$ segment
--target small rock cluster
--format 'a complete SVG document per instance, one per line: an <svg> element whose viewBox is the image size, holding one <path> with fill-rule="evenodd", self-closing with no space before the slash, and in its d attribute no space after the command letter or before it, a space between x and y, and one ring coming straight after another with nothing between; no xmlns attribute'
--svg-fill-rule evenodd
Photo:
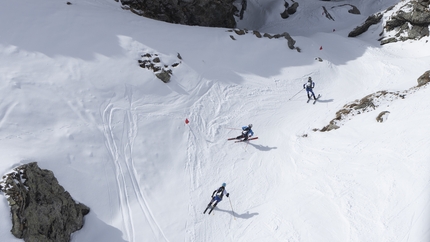
<svg viewBox="0 0 430 242"><path fill-rule="evenodd" d="M297 9L299 5L299 3L298 3L293 0L292 0L293 4L290 6L288 2L285 1L284 5L285 9L283 13L281 13L281 18L285 19L287 18L291 15L295 13L296 13Z"/></svg>
<svg viewBox="0 0 430 242"><path fill-rule="evenodd" d="M5 175L0 183L0 189L6 197L11 210L12 220L12 233L15 237L23 239L27 242L41 241L46 242L68 242L72 233L82 228L84 223L84 216L89 213L90 209L83 204L75 202L67 191L59 184L52 171L40 169L35 161L15 168L13 172Z"/></svg>
<svg viewBox="0 0 430 242"><path fill-rule="evenodd" d="M178 67L180 63L182 58L178 52L177 58L179 59L179 60L170 65L166 64L163 63L158 54L157 54L143 53L145 54L141 54L141 59L137 60L140 67L148 69L153 71L157 78L158 78L165 83L171 82L170 81L171 77L173 73L172 68Z"/></svg>

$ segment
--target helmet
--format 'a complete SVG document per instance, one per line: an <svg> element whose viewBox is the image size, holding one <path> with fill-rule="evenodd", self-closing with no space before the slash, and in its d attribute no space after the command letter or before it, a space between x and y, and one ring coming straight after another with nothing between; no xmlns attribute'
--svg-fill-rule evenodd
<svg viewBox="0 0 430 242"><path fill-rule="evenodd" d="M226 185L226 183L222 183L222 187L225 187Z"/></svg>
<svg viewBox="0 0 430 242"><path fill-rule="evenodd" d="M249 124L248 127L252 128L254 126L251 124Z"/></svg>
<svg viewBox="0 0 430 242"><path fill-rule="evenodd" d="M310 77L308 77L308 80L311 81L313 79Z"/></svg>

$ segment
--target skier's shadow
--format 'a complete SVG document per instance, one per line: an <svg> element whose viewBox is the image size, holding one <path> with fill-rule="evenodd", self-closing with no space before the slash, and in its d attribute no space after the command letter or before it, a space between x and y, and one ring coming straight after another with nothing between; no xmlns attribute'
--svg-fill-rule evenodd
<svg viewBox="0 0 430 242"><path fill-rule="evenodd" d="M253 217L254 216L258 215L260 213L249 213L249 211L245 212L247 213L242 214L238 214L232 211L228 210L224 210L217 207L216 206L214 210L220 211L222 212L226 212L234 216L235 217L244 219L248 219Z"/></svg>
<svg viewBox="0 0 430 242"><path fill-rule="evenodd" d="M317 102L325 103L332 102L333 102L334 99L325 99L327 100L322 99L318 99Z"/></svg>
<svg viewBox="0 0 430 242"><path fill-rule="evenodd" d="M261 151L269 151L273 149L277 149L277 147L271 147L267 146L257 145L250 143L248 144L250 145L257 149Z"/></svg>

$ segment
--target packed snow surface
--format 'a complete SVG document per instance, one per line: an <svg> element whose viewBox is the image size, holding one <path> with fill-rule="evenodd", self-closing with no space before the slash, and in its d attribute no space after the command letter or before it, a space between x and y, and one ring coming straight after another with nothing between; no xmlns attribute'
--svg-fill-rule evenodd
<svg viewBox="0 0 430 242"><path fill-rule="evenodd" d="M149 241L299 241L303 242L326 241L408 241L419 242L430 241L430 89L425 86L401 99L388 101L373 111L353 116L338 129L328 132L313 132L328 124L345 104L381 90L403 91L417 85L417 78L430 68L430 38L380 46L377 40L383 26L375 25L358 38L347 38L348 33L372 14L386 9L399 1L301 1L297 12L286 19L279 18L285 6L282 0L249 0L244 19L238 22L238 27L273 34L289 32L302 52L289 49L285 39L258 38L251 33L238 35L226 29L176 25L143 18L123 9L115 0L76 0L70 5L58 0L14 0L0 2L0 174L6 174L19 165L35 161L44 169L52 170L62 186L78 201L90 207L83 229L73 234L72 241L134 242ZM139 67L138 61L144 53L157 54L164 63L174 63L181 56L180 64L172 69L173 75L170 83L164 84L149 70ZM0 203L0 239L7 242L20 241L9 232L12 226L7 201L3 198ZM211 215L203 214L211 195L224 181L231 197L223 199ZM240 127L253 123L256 140L240 143L226 140L240 134ZM308 103L303 86L309 76L316 82L315 93L323 95L315 105ZM377 122L375 118L383 111L389 111L384 123ZM348 13L350 5L354 4L361 12L360 16ZM326 18L322 6L326 7L335 21Z"/></svg>

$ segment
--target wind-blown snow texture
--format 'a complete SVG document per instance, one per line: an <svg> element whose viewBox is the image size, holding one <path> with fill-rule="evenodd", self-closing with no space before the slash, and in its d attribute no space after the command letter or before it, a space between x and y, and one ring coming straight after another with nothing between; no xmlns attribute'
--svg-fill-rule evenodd
<svg viewBox="0 0 430 242"><path fill-rule="evenodd" d="M338 2L302 1L297 13L283 21L279 15L283 10L283 1L248 0L248 13L259 17L245 16L238 26L273 34L289 32L302 51L289 50L286 39L257 38L251 34L237 36L234 42L225 29L183 26L165 23L143 18L121 9L119 3L112 0L83 0L67 2L52 0L0 1L0 174L5 174L20 164L36 160L42 168L52 170L61 184L75 199L91 207L83 229L73 234L72 241L100 241L109 242L132 241L376 241L430 241L430 135L430 89L425 87L414 93L380 106L374 111L355 116L339 129L324 133L311 131L326 126L344 104L381 90L401 91L417 85L416 79L430 68L430 44L427 37L417 41L380 46L376 40L383 27L375 25L358 38L347 38L348 33L372 14L385 9L398 1L344 1ZM139 67L137 61L142 53L157 53L166 63L182 55L182 63L174 69L171 83L163 84L151 71ZM225 198L211 216L202 214L211 194L222 182L226 182L231 201ZM0 203L0 238L4 241L19 241L10 234L11 223L7 201L3 198ZM226 138L238 136L240 127L252 122L257 139L248 143L228 143ZM321 100L312 106L301 86L310 75L316 83L315 92L322 94ZM345 3L352 3L360 9L361 15L348 14L349 6L332 8ZM382 110L391 112L385 122L379 123L374 119ZM323 17L322 5L327 7L335 21ZM324 62L315 61L320 56Z"/></svg>

